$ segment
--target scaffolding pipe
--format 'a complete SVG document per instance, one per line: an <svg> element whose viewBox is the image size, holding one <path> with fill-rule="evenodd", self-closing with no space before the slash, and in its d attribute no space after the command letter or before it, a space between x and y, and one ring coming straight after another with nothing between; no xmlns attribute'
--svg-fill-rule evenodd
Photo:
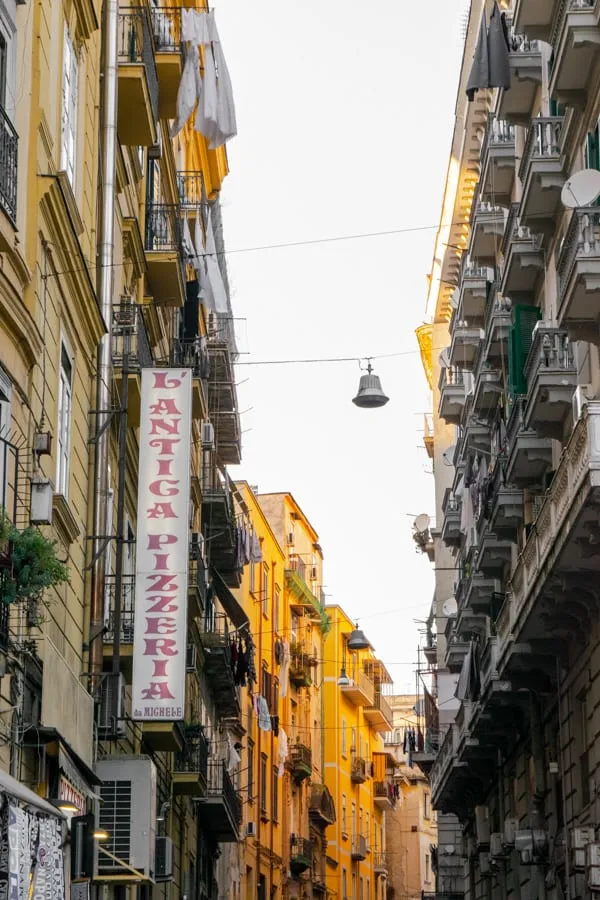
<svg viewBox="0 0 600 900"><path fill-rule="evenodd" d="M102 668L102 643L91 639L103 627L106 566L106 554L100 536L111 532L111 523L107 523L109 450L110 435L108 426L111 404L112 354L111 338L113 289L114 227L117 136L118 66L118 0L107 0L103 3L102 34L100 160L101 193L97 255L97 289L98 301L107 332L101 339L97 351L96 392L96 434L94 460L92 564L90 614L90 654L89 667L92 691L96 692Z"/></svg>

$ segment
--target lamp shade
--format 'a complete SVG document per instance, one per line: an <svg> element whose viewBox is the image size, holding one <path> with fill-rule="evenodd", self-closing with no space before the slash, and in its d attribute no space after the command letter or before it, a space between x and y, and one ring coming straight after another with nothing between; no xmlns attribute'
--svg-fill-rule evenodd
<svg viewBox="0 0 600 900"><path fill-rule="evenodd" d="M351 633L349 638L347 644L349 650L361 650L370 648L370 644L363 631L356 627Z"/></svg>
<svg viewBox="0 0 600 900"><path fill-rule="evenodd" d="M360 408L376 408L384 406L390 400L383 392L379 376L372 373L371 365L369 364L366 374L361 376L357 395L353 399L353 403Z"/></svg>

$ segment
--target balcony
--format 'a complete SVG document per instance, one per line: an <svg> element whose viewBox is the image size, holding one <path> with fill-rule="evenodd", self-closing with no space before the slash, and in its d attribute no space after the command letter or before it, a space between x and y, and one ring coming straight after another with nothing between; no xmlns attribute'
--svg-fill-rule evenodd
<svg viewBox="0 0 600 900"><path fill-rule="evenodd" d="M0 206L9 218L12 224L16 227L17 197L18 147L18 136L4 109L0 105Z"/></svg>
<svg viewBox="0 0 600 900"><path fill-rule="evenodd" d="M358 666L354 666L348 685L340 684L340 693L356 706L368 707L373 705L375 696L375 685L365 672L361 670Z"/></svg>
<svg viewBox="0 0 600 900"><path fill-rule="evenodd" d="M509 55L509 62L511 74L511 85L509 90L500 89L497 111L499 117L513 124L522 125L528 125L532 114L537 93L542 82L542 50L540 42L521 35L513 34L511 51Z"/></svg>
<svg viewBox="0 0 600 900"><path fill-rule="evenodd" d="M469 649L469 642L461 641L454 639L449 639L446 650L445 666L451 673L460 673L464 659Z"/></svg>
<svg viewBox="0 0 600 900"><path fill-rule="evenodd" d="M587 93L593 84L593 74L600 55L600 5L599 0L564 0L560 7L558 16L554 23L552 38L554 54L550 78L549 91L550 95L572 106L584 106L587 98Z"/></svg>
<svg viewBox="0 0 600 900"><path fill-rule="evenodd" d="M312 776L312 752L310 748L298 740L291 748L288 759L288 766L291 772L292 777L297 784Z"/></svg>
<svg viewBox="0 0 600 900"><path fill-rule="evenodd" d="M600 306L598 302L598 291L600 287L600 212L589 208L574 210L559 254L557 266L558 284L558 313L557 318L560 326L568 331L574 339L589 339L598 344L598 323L600 316Z"/></svg>
<svg viewBox="0 0 600 900"><path fill-rule="evenodd" d="M207 583L206 580L206 569L203 557L198 544L193 542L190 549L188 572L188 618L191 620L200 617L204 614L205 608Z"/></svg>
<svg viewBox="0 0 600 900"><path fill-rule="evenodd" d="M543 437L562 438L566 416L571 410L572 398L577 382L577 369L573 358L572 345L566 332L539 322L534 328L532 345L525 363L524 371L528 386L528 401L525 408L524 421L525 427L533 430Z"/></svg>
<svg viewBox="0 0 600 900"><path fill-rule="evenodd" d="M461 501L454 496L450 488L446 488L442 504L443 520L441 535L443 542L449 547L456 547L460 544L461 536L460 526L461 520Z"/></svg>
<svg viewBox="0 0 600 900"><path fill-rule="evenodd" d="M129 683L131 679L133 662L135 578L133 575L123 575L121 579L120 594L120 622L119 627L120 637L119 642L120 668ZM111 574L106 576L105 585L105 607L108 611L108 616L106 622L106 630L103 634L103 658L109 664L113 657L113 646L116 622L117 597L119 592L116 575Z"/></svg>
<svg viewBox="0 0 600 900"><path fill-rule="evenodd" d="M184 738L182 726L180 722L167 721L145 721L142 726L142 738L143 742L146 746L154 751L161 752L180 752L184 743Z"/></svg>
<svg viewBox="0 0 600 900"><path fill-rule="evenodd" d="M501 368L492 367L489 363L485 362L480 367L476 375L473 402L473 412L480 421L491 423L495 416L499 398L504 389L504 375Z"/></svg>
<svg viewBox="0 0 600 900"><path fill-rule="evenodd" d="M523 398L518 397L514 399L507 426L507 435L508 455L505 475L507 483L523 486L539 482L542 477L552 466L552 439L540 437L533 429L526 428L524 422L524 412L527 401Z"/></svg>
<svg viewBox="0 0 600 900"><path fill-rule="evenodd" d="M317 784L312 782L309 803L309 818L320 827L324 828L336 823L336 814L334 800L328 788L322 784Z"/></svg>
<svg viewBox="0 0 600 900"><path fill-rule="evenodd" d="M441 368L439 384L440 393L439 410L438 415L445 420L447 424L459 424L466 398L465 381L464 375L462 371L453 367Z"/></svg>
<svg viewBox="0 0 600 900"><path fill-rule="evenodd" d="M208 380L210 373L210 361L206 339L203 335L192 339L172 339L171 344L171 365L184 367L192 369L193 386L192 401L192 417L197 420L209 419L208 404Z"/></svg>
<svg viewBox="0 0 600 900"><path fill-rule="evenodd" d="M513 26L516 32L529 35L531 37L550 42L552 34L552 27L556 13L561 4L561 0L515 0L513 8Z"/></svg>
<svg viewBox="0 0 600 900"><path fill-rule="evenodd" d="M290 837L290 868L293 875L297 876L301 874L312 867L313 857L313 844L311 840L293 835Z"/></svg>
<svg viewBox="0 0 600 900"><path fill-rule="evenodd" d="M214 468L206 467L202 474L202 520L209 560L209 564L217 569L228 585L238 587L239 577L235 551L236 546L235 519L230 481L227 475Z"/></svg>
<svg viewBox="0 0 600 900"><path fill-rule="evenodd" d="M351 859L354 861L362 861L366 859L368 851L367 838L363 835L358 834L352 837L351 854Z"/></svg>
<svg viewBox="0 0 600 900"><path fill-rule="evenodd" d="M310 687L313 681L312 677L313 669L317 666L318 660L311 646L302 643L292 644L290 651L290 660L289 681L297 687Z"/></svg>
<svg viewBox="0 0 600 900"><path fill-rule="evenodd" d="M373 870L376 875L387 875L389 870L388 855L385 851L373 851Z"/></svg>
<svg viewBox="0 0 600 900"><path fill-rule="evenodd" d="M354 752L352 753L351 768L351 779L352 783L357 784L365 783L370 776L371 764L367 759L356 756Z"/></svg>
<svg viewBox="0 0 600 900"><path fill-rule="evenodd" d="M490 292L486 314L485 331L486 337L483 359L490 366L503 366L507 349L507 342L512 321L511 314L511 303L500 293L496 284Z"/></svg>
<svg viewBox="0 0 600 900"><path fill-rule="evenodd" d="M472 370L478 355L484 336L483 328L470 326L465 319L455 323L452 332L452 336L449 354L449 360L452 367L459 367L464 370Z"/></svg>
<svg viewBox="0 0 600 900"><path fill-rule="evenodd" d="M486 267L477 266L472 264L466 264L461 273L458 297L457 314L458 319L467 321L473 326L483 324L489 282L493 280L493 270Z"/></svg>
<svg viewBox="0 0 600 900"><path fill-rule="evenodd" d="M427 454L430 459L434 459L434 428L433 415L429 413L424 413L424 436L423 438L425 447Z"/></svg>
<svg viewBox="0 0 600 900"><path fill-rule="evenodd" d="M199 724L183 728L183 747L175 754L173 774L173 793L177 795L185 795L198 796L205 793L207 785L209 746L202 727Z"/></svg>
<svg viewBox="0 0 600 900"><path fill-rule="evenodd" d="M150 11L155 51L155 61L158 83L158 110L160 118L172 119L176 117L177 111L177 96L183 68L183 59L181 37L181 9L176 7L157 7L151 6Z"/></svg>
<svg viewBox="0 0 600 900"><path fill-rule="evenodd" d="M501 662L507 658L510 649L524 641L547 638L557 641L581 640L581 647L589 638L597 618L597 599L593 593L600 569L598 534L597 490L600 483L600 402L590 401L578 420L564 449L553 480L530 531L525 545L511 573L510 594L498 620L497 629L501 644L500 653ZM553 602L543 603L543 597L554 597Z"/></svg>
<svg viewBox="0 0 600 900"><path fill-rule="evenodd" d="M373 801L375 806L383 810L392 809L395 805L394 786L392 782L387 780L381 781L374 781L373 788Z"/></svg>
<svg viewBox="0 0 600 900"><path fill-rule="evenodd" d="M481 149L481 174L479 186L479 196L481 200L507 205L510 203L515 176L515 134L513 126L502 120L490 115Z"/></svg>
<svg viewBox="0 0 600 900"><path fill-rule="evenodd" d="M527 301L535 290L537 282L544 270L544 254L542 248L543 235L534 235L527 226L521 224L519 218L520 204L513 204L507 224L504 243L502 249L504 261L500 291L503 296L510 296L513 301Z"/></svg>
<svg viewBox="0 0 600 900"><path fill-rule="evenodd" d="M461 605L471 610L473 614L480 615L489 615L493 605L493 595L501 590L501 582L497 579L482 572L474 572L465 587L464 601Z"/></svg>
<svg viewBox="0 0 600 900"><path fill-rule="evenodd" d="M148 10L144 8L120 8L118 15L118 113L117 126L119 139L122 144L130 146L151 146L157 143L158 95L158 81L151 30L151 22Z"/></svg>
<svg viewBox="0 0 600 900"><path fill-rule="evenodd" d="M215 705L221 716L237 718L240 711L238 693L233 677L231 647L233 632L232 627L227 616L214 610L212 604L208 604L204 615L199 621L200 641L204 654L204 672L215 701Z"/></svg>
<svg viewBox="0 0 600 900"><path fill-rule="evenodd" d="M186 295L185 271L181 253L181 226L180 209L179 204L149 203L146 208L145 239L145 250L147 265L147 277L154 301L158 304L170 307L183 307Z"/></svg>
<svg viewBox="0 0 600 900"><path fill-rule="evenodd" d="M510 562L513 543L510 539L498 535L492 531L490 527L486 527L480 537L476 560L476 566L479 572L486 574L490 573L500 578L506 567Z"/></svg>
<svg viewBox="0 0 600 900"><path fill-rule="evenodd" d="M471 236L469 250L469 255L472 260L476 260L481 264L487 264L494 265L504 232L506 211L502 206L493 205L478 198L474 203L471 224Z"/></svg>
<svg viewBox="0 0 600 900"><path fill-rule="evenodd" d="M188 171L183 170L177 172L177 186L181 210L191 218L195 218L206 205L206 197L204 187L203 175L201 171L194 170Z"/></svg>
<svg viewBox="0 0 600 900"><path fill-rule="evenodd" d="M205 794L200 799L198 806L199 817L210 833L214 841L218 843L231 843L239 841L242 809L241 800L239 794L235 789L227 770L224 762L220 760L209 760L207 768L207 785Z"/></svg>
<svg viewBox="0 0 600 900"><path fill-rule="evenodd" d="M312 579L313 567L297 556L290 556L288 566L284 571L286 586L290 594L290 605L292 610L299 615L306 615L313 621L323 625L326 618L325 609L313 591L316 579Z"/></svg>
<svg viewBox="0 0 600 900"><path fill-rule="evenodd" d="M527 136L519 171L519 175L522 185L522 195L519 216L520 224L531 228L537 232L553 233L556 216L561 207L560 194L565 181L566 165L562 150L563 117L540 117L532 120Z"/></svg>
<svg viewBox="0 0 600 900"><path fill-rule="evenodd" d="M216 328L211 328L208 337L208 346L211 368L211 376L208 387L209 410L215 423L216 441L220 458L224 464L239 465L241 458L241 436L239 416L237 408L237 390L232 358L235 345L232 322L229 318L220 318Z"/></svg>
<svg viewBox="0 0 600 900"><path fill-rule="evenodd" d="M393 717L391 709L388 702L379 690L376 689L373 706L365 707L363 712L365 720L369 722L374 731L380 733L384 733L393 729Z"/></svg>
<svg viewBox="0 0 600 900"><path fill-rule="evenodd" d="M522 489L506 483L500 483L494 490L490 519L490 526L494 532L500 536L509 536L516 537L518 527L524 523L524 502ZM501 466L496 466L498 471L502 471Z"/></svg>
<svg viewBox="0 0 600 900"><path fill-rule="evenodd" d="M143 367L151 367L155 363L149 336L146 326L142 308L133 303L127 298L122 298L120 303L113 306L112 340L113 370L114 382L119 398L123 398L123 385L126 378L128 385L127 406L128 422L131 427L139 427L141 404L141 375Z"/></svg>

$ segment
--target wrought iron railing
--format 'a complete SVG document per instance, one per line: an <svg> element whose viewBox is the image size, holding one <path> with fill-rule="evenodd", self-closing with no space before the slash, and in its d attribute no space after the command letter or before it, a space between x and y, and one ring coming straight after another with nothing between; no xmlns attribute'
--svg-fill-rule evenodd
<svg viewBox="0 0 600 900"><path fill-rule="evenodd" d="M393 717L391 708L388 702L379 690L376 690L373 703L371 708L379 710L388 722L393 723Z"/></svg>
<svg viewBox="0 0 600 900"><path fill-rule="evenodd" d="M137 8L123 8L118 11L118 60L121 65L132 64L136 65L143 64L145 68L149 93L154 119L158 120L158 80L154 52L154 44L152 34L152 25L148 10L142 7Z"/></svg>
<svg viewBox="0 0 600 900"><path fill-rule="evenodd" d="M113 325L112 330L113 364L118 365L126 365L130 371L136 371L142 368L153 366L155 361L141 306L134 304L129 298L121 298L121 302L113 306Z"/></svg>
<svg viewBox="0 0 600 900"><path fill-rule="evenodd" d="M117 596L117 576L112 574L105 577L105 607L108 613L106 623L106 630L103 637L104 643L113 643L115 626L117 602L120 607L120 644L133 644L135 612L134 604L135 598L135 575L121 575L120 597Z"/></svg>
<svg viewBox="0 0 600 900"><path fill-rule="evenodd" d="M357 756L353 753L351 763L351 777L353 781L365 781L370 776L371 768L370 762L365 758Z"/></svg>
<svg viewBox="0 0 600 900"><path fill-rule="evenodd" d="M301 858L312 861L313 855L313 842L309 839L293 835L290 838L290 854L291 858Z"/></svg>
<svg viewBox="0 0 600 900"><path fill-rule="evenodd" d="M377 850L373 852L372 863L373 861L373 868L375 872L385 872L389 869L388 857L387 853L384 851Z"/></svg>
<svg viewBox="0 0 600 900"><path fill-rule="evenodd" d="M184 741L182 749L175 754L174 772L193 773L200 775L206 783L208 774L209 744L201 725L184 727Z"/></svg>
<svg viewBox="0 0 600 900"><path fill-rule="evenodd" d="M154 46L157 53L181 53L181 9L178 7L155 7L151 6L150 11L152 26L152 33L154 42Z"/></svg>
<svg viewBox="0 0 600 900"><path fill-rule="evenodd" d="M0 105L0 205L15 225L16 223L17 191L18 155L18 136L4 109Z"/></svg>
<svg viewBox="0 0 600 900"><path fill-rule="evenodd" d="M225 762L221 760L209 760L207 767L207 784L206 797L211 798L218 797L223 799L225 805L228 809L233 820L239 828L241 821L242 806L240 797L234 786L230 776L227 771Z"/></svg>
<svg viewBox="0 0 600 900"><path fill-rule="evenodd" d="M197 171L179 171L177 174L177 184L180 203L183 210L194 210L200 207L205 202L205 194L203 188L203 176L201 172Z"/></svg>
<svg viewBox="0 0 600 900"><path fill-rule="evenodd" d="M201 379L205 379L209 378L211 369L210 360L206 338L202 336L190 340L176 339L172 342L171 355L171 363L176 366L190 367L194 376Z"/></svg>
<svg viewBox="0 0 600 900"><path fill-rule="evenodd" d="M366 858L368 850L367 838L361 834L355 834L352 838L352 845L351 854L353 858L362 859Z"/></svg>
<svg viewBox="0 0 600 900"><path fill-rule="evenodd" d="M149 203L146 208L145 241L145 250L149 252L165 252L180 251L182 241L180 204Z"/></svg>
<svg viewBox="0 0 600 900"><path fill-rule="evenodd" d="M290 760L292 767L303 766L312 769L312 752L310 748L301 742L297 742L292 747L290 751Z"/></svg>

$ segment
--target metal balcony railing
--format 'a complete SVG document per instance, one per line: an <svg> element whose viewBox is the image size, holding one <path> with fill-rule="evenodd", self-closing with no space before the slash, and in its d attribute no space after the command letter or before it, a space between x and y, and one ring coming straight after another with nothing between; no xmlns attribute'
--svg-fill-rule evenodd
<svg viewBox="0 0 600 900"><path fill-rule="evenodd" d="M146 209L145 240L145 251L150 252L167 252L180 251L182 242L181 221L181 210L179 204L149 203Z"/></svg>
<svg viewBox="0 0 600 900"><path fill-rule="evenodd" d="M375 781L373 784L375 798L383 798L388 800L394 806L396 801L394 795L393 784L387 780Z"/></svg>
<svg viewBox="0 0 600 900"><path fill-rule="evenodd" d="M235 789L232 781L227 771L225 762L220 760L209 760L207 767L207 787L206 796L209 798L222 798L224 803L228 808L234 821L239 825L241 821L242 806L239 794Z"/></svg>
<svg viewBox="0 0 600 900"><path fill-rule="evenodd" d="M367 855L368 849L367 840L365 836L360 834L355 834L352 839L352 846L351 855L353 859L365 859Z"/></svg>
<svg viewBox="0 0 600 900"><path fill-rule="evenodd" d="M384 851L377 850L373 852L373 868L375 872L387 872L389 866L387 853Z"/></svg>
<svg viewBox="0 0 600 900"><path fill-rule="evenodd" d="M157 53L181 53L181 9L178 7L151 7L150 12L152 27L152 33L154 42L154 46Z"/></svg>
<svg viewBox="0 0 600 900"><path fill-rule="evenodd" d="M145 68L149 93L154 119L158 120L158 79L156 67L150 17L147 8L123 8L118 11L118 58L119 64L143 64Z"/></svg>
<svg viewBox="0 0 600 900"><path fill-rule="evenodd" d="M9 217L13 224L16 224L17 189L18 153L18 136L4 109L0 105L0 205Z"/></svg>
<svg viewBox="0 0 600 900"><path fill-rule="evenodd" d="M184 746L175 755L174 772L191 773L197 774L207 781L208 769L209 744L201 725L187 726L184 730Z"/></svg>
<svg viewBox="0 0 600 900"><path fill-rule="evenodd" d="M365 782L371 773L371 769L370 762L364 758L356 756L353 751L351 766L351 777L353 782Z"/></svg>
<svg viewBox="0 0 600 900"><path fill-rule="evenodd" d="M292 835L290 839L290 856L294 859L302 858L311 861L313 856L313 844L311 840L294 835Z"/></svg>
<svg viewBox="0 0 600 900"><path fill-rule="evenodd" d="M393 717L391 708L388 702L378 689L376 690L372 708L379 710L389 723L393 722Z"/></svg>
<svg viewBox="0 0 600 900"><path fill-rule="evenodd" d="M127 298L122 298L120 303L114 305L113 310L112 344L113 350L113 364L118 365L127 365L128 369L133 372L145 367L150 367L154 365L154 358L141 306L135 304Z"/></svg>
<svg viewBox="0 0 600 900"><path fill-rule="evenodd" d="M197 210L203 203L206 203L205 194L203 187L203 176L201 172L197 171L181 171L177 173L177 185L180 202L182 210Z"/></svg>
<svg viewBox="0 0 600 900"><path fill-rule="evenodd" d="M192 373L194 377L202 379L209 378L211 369L210 360L206 338L201 336L191 340L177 339L172 341L171 358L171 363L176 366L188 367L192 369Z"/></svg>
<svg viewBox="0 0 600 900"><path fill-rule="evenodd" d="M121 597L117 598L117 575L106 575L105 589L106 606L108 610L108 618L106 624L107 629L103 636L104 643L113 643L114 637L116 604L120 601L120 644L133 644L134 636L134 626L135 612L134 608L135 590L135 575L121 575Z"/></svg>

